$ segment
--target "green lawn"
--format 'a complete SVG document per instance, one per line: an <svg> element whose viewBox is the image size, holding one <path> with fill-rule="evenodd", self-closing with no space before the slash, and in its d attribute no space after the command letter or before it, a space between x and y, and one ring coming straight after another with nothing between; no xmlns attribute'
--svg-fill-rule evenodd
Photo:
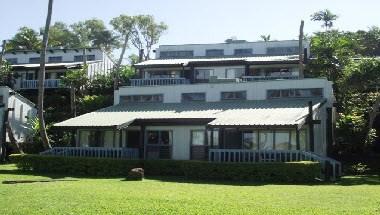
<svg viewBox="0 0 380 215"><path fill-rule="evenodd" d="M40 183L16 184L0 184L0 214L223 214L342 214L380 214L380 178L376 176L367 176L365 177L345 177L337 184L295 185L254 184L225 183L189 182L180 179L166 178L168 180L148 179L141 181L125 181L121 178L105 179L77 178L77 181L65 181ZM48 179L48 176L34 175L20 172L12 165L0 165L0 181L15 179Z"/></svg>

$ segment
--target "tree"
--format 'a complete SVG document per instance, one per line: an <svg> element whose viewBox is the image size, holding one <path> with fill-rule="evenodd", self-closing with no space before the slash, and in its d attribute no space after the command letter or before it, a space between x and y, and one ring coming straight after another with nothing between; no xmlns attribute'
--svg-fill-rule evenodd
<svg viewBox="0 0 380 215"><path fill-rule="evenodd" d="M80 93L80 90L84 88L88 83L87 70L87 66L85 65L84 67L80 69L68 70L65 74L65 75L62 79L62 83L70 88L70 97L71 111L71 115L75 117L77 112L76 109L76 101L77 93Z"/></svg>
<svg viewBox="0 0 380 215"><path fill-rule="evenodd" d="M149 15L139 15L134 17L135 21L135 25L133 25L132 38L132 43L139 51L143 49L145 50L144 56L140 56L145 60L151 59L150 58L150 53L153 45L157 44L160 38L167 29L168 27L165 23L161 22L157 24L153 16Z"/></svg>
<svg viewBox="0 0 380 215"><path fill-rule="evenodd" d="M41 49L41 44L42 42L38 32L28 27L21 27L18 31L7 44L6 49L9 50L37 50Z"/></svg>
<svg viewBox="0 0 380 215"><path fill-rule="evenodd" d="M326 31L332 27L333 25L333 21L337 20L338 16L332 13L330 10L326 9L324 10L318 11L311 15L311 21L322 21L323 23L322 27L326 27L325 28Z"/></svg>
<svg viewBox="0 0 380 215"><path fill-rule="evenodd" d="M122 49L118 60L115 66L114 71L114 88L115 90L118 86L119 82L119 69L122 63L129 41L130 40L133 29L134 29L135 21L134 17L126 15L120 15L120 16L113 18L110 22L114 29L119 35L120 40L123 40L119 43L123 44L121 46Z"/></svg>
<svg viewBox="0 0 380 215"><path fill-rule="evenodd" d="M48 46L54 48L70 48L75 47L76 43L75 45L76 36L68 27L65 23L61 22L56 22L51 26L49 30L49 39ZM41 32L42 33L43 32L43 28L42 27Z"/></svg>
<svg viewBox="0 0 380 215"><path fill-rule="evenodd" d="M267 35L260 35L261 40L265 42L267 42L271 40L271 35L269 34Z"/></svg>
<svg viewBox="0 0 380 215"><path fill-rule="evenodd" d="M44 117L44 87L45 75L46 53L48 44L49 32L51 21L53 6L53 0L49 0L48 4L48 8L46 21L42 44L42 50L40 56L41 61L40 64L40 70L38 78L38 117L40 125L40 133L43 144L43 145L46 150L51 148L47 134L46 129Z"/></svg>

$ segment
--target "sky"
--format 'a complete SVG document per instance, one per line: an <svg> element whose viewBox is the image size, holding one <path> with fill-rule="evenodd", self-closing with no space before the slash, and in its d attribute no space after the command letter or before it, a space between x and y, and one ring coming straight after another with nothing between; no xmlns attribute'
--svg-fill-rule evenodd
<svg viewBox="0 0 380 215"><path fill-rule="evenodd" d="M113 18L121 14L135 15L142 14L149 14L154 16L156 20L165 22L170 28L162 37L159 44L217 43L233 36L239 39L244 39L250 41L260 40L260 35L271 35L271 39L297 39L301 19L305 20L305 33L310 34L321 29L321 23L310 21L310 15L315 12L327 8L340 17L334 24L337 29L348 31L365 30L372 26L380 26L379 0L266 0L141 0L54 0L52 23L56 21L62 21L68 24L91 18L98 18L107 23ZM0 0L0 40L11 38L21 26L28 26L37 29L44 25L48 0Z"/></svg>

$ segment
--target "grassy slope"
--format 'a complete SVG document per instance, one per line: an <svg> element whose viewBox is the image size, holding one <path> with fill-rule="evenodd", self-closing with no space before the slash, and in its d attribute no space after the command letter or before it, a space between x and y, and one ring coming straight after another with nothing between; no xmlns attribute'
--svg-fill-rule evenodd
<svg viewBox="0 0 380 215"><path fill-rule="evenodd" d="M186 182L182 183L147 179L141 182L122 181L124 179L96 179L82 178L77 181L69 181L9 185L0 183L0 214L130 214L200 214L293 214L380 214L380 177L347 177L337 184L313 185L243 185L235 183L229 185ZM0 165L0 181L14 179L41 179L49 177L26 175L16 171L14 165Z"/></svg>

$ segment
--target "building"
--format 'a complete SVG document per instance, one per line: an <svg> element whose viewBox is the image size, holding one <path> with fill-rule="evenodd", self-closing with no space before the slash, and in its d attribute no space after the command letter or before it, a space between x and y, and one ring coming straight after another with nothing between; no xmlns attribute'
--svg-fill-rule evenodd
<svg viewBox="0 0 380 215"><path fill-rule="evenodd" d="M292 161L305 159L309 156L320 161L332 161L327 155L327 148L332 143L333 111L334 96L331 82L322 78L300 78L299 66L300 60L295 47L298 41L259 42L253 43L241 41L229 42L220 44L160 46L156 51L157 59L150 60L133 65L138 70L139 79L131 79L130 86L123 86L114 92L114 106L109 107L55 124L55 126L77 130L77 147L92 151L98 156L105 156L110 154L96 154L109 149L116 149L112 157L137 156L142 159L211 160L212 161L227 162L233 161L246 162ZM251 51L241 51L247 48Z"/></svg>
<svg viewBox="0 0 380 215"><path fill-rule="evenodd" d="M0 118L1 122L0 125L1 133L0 137L2 142L9 142L9 136L6 132L6 124L9 124L13 134L13 136L17 142L22 143L30 140L27 138L31 138L32 130L30 122L30 118L31 119L35 118L37 114L37 110L34 103L33 103L19 94L8 87L4 86L0 86Z"/></svg>
<svg viewBox="0 0 380 215"><path fill-rule="evenodd" d="M112 69L114 64L110 57L103 51L97 48L88 48L84 51L83 49L48 49L46 56L46 67L45 88L52 89L65 87L61 82L61 78L68 69L78 69L83 67L84 61L84 55L86 55L86 61L87 65L88 77L92 78L98 74L104 74L109 73ZM19 90L29 90L38 88L38 73L40 66L40 52L38 51L18 50L20 51L9 51L4 54L4 59L11 64L15 79L14 89Z"/></svg>

